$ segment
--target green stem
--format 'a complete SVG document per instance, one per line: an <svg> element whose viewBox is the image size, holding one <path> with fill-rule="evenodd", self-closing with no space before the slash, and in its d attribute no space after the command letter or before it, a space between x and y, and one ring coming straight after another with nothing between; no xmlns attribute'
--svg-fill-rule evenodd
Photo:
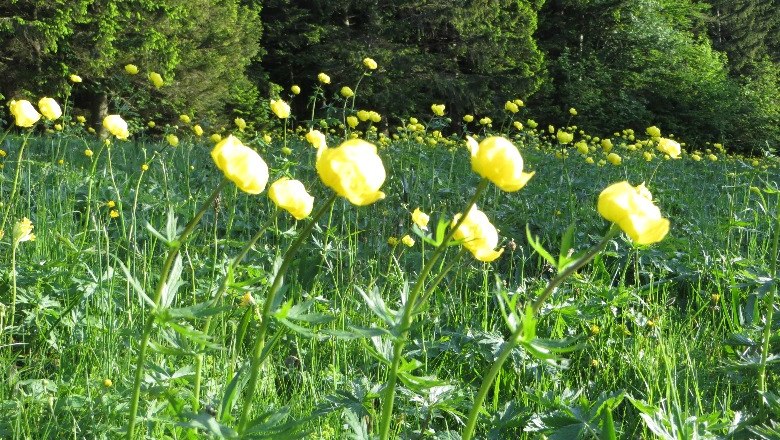
<svg viewBox="0 0 780 440"><path fill-rule="evenodd" d="M780 196L777 203L772 248L770 259L770 272L775 282L769 291L766 301L768 307L763 336L763 345L761 355L761 361L759 367L759 393L765 393L767 390L766 367L770 346L769 348L772 331L772 324L775 305L775 296L777 289L777 284L778 272L777 267L778 251L780 239Z"/></svg>
<svg viewBox="0 0 780 440"><path fill-rule="evenodd" d="M160 303L163 290L167 282L172 267L181 247L195 228L206 211L213 203L216 198L229 180L224 178L203 204L195 215L186 226L184 230L176 241L169 243L169 252L158 281L153 299L154 309L148 314L143 329L136 364L133 390L130 408L130 416L126 438L129 440L133 438L140 393L141 382L143 375L146 350L154 325L156 310Z"/></svg>
<svg viewBox="0 0 780 440"><path fill-rule="evenodd" d="M230 281L232 280L234 270L243 260L249 251L262 236L268 227L274 223L280 211L275 209L274 214L264 223L228 266L226 274L211 302L210 306L215 307L226 291ZM199 408L199 403L201 384L203 357L203 353L199 353L196 357L196 365L194 382L193 411L197 412ZM204 326L203 333L207 335L209 334L213 317L209 315ZM200 344L200 350L203 349L204 344Z"/></svg>
<svg viewBox="0 0 780 440"><path fill-rule="evenodd" d="M456 224L449 230L441 242L435 249L433 254L423 268L404 306L404 312L397 329L396 338L393 343L393 359L382 399L382 404L380 426L380 440L387 440L389 436L395 393L395 389L398 377L398 371L408 331L411 326L414 314L412 313L418 308L418 297L422 291L426 279L439 257L443 254L456 230L462 225L471 209L483 191L487 188L488 180L483 178L478 185L474 194L467 204L466 208ZM434 286L428 288L433 289Z"/></svg>
<svg viewBox="0 0 780 440"><path fill-rule="evenodd" d="M17 244L15 240L12 247L11 275L12 279L12 291L11 304L9 324L9 328L12 328L14 326L15 316L15 309L17 290L16 256ZM3 329L0 326L0 333Z"/></svg>
<svg viewBox="0 0 780 440"><path fill-rule="evenodd" d="M16 166L15 175L12 187L12 191L11 195L8 199L8 204L5 211L2 222L0 225L0 231L3 231L7 222L9 216L15 205L15 199L17 194L19 178L22 166L22 162L23 154L30 135L29 133L24 136L22 145L20 148Z"/></svg>
<svg viewBox="0 0 780 440"><path fill-rule="evenodd" d="M290 246L286 252L283 261L274 277L274 281L268 291L260 318L260 324L255 342L253 346L250 364L250 378L245 393L246 399L238 425L239 434L244 432L248 423L261 366L261 357L265 343L265 337L271 321L270 317L273 305L276 301L276 296L282 286L282 282L285 274L293 260L296 252L313 229L315 224L336 200L337 195L335 192L316 212L308 223L301 231L296 239Z"/></svg>
<svg viewBox="0 0 780 440"><path fill-rule="evenodd" d="M81 243L80 244L79 249L83 249L88 236L87 230L89 226L91 211L91 202L97 166L100 155L105 148L105 144L103 143L100 149L91 159L92 163L89 180L88 181L88 189L87 198L84 216L84 224Z"/></svg>
<svg viewBox="0 0 780 440"><path fill-rule="evenodd" d="M461 440L470 440L473 436L479 414L485 399L504 363L523 336L523 327L519 324L516 330L502 346L500 353L488 372L483 378L481 385L468 416ZM562 282L576 271L593 259L607 244L614 237L621 231L614 223L602 240L579 259L569 265L547 284L545 289L533 303L532 310L534 314L538 313L545 302L555 291Z"/></svg>

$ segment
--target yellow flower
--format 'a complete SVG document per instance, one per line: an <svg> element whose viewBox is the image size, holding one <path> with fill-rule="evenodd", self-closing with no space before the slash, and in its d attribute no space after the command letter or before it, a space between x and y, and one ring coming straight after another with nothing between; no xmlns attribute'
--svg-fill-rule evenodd
<svg viewBox="0 0 780 440"><path fill-rule="evenodd" d="M324 184L332 189L339 195L346 198L352 203L358 206L365 206L384 198L385 194L379 190L384 182L386 174L381 158L378 156L376 147L372 144L360 139L350 139L341 144L338 148L319 148L317 153L316 168L319 175Z"/></svg>
<svg viewBox="0 0 780 440"><path fill-rule="evenodd" d="M141 168L142 172L148 171L149 167L149 165L145 163L143 164L142 164Z"/></svg>
<svg viewBox="0 0 780 440"><path fill-rule="evenodd" d="M104 387L109 388L113 386L113 382L112 380L107 378L108 379L104 379L103 384Z"/></svg>
<svg viewBox="0 0 780 440"><path fill-rule="evenodd" d="M657 127L655 126L651 126L646 129L646 133L652 137L655 138L660 138L661 134L661 130Z"/></svg>
<svg viewBox="0 0 780 440"><path fill-rule="evenodd" d="M313 147L317 149L321 148L326 147L326 137L323 133L318 130L311 130L306 134L305 138Z"/></svg>
<svg viewBox="0 0 780 440"><path fill-rule="evenodd" d="M70 81L74 83L80 83L82 82L82 78L78 75L74 74L71 74L69 77Z"/></svg>
<svg viewBox="0 0 780 440"><path fill-rule="evenodd" d="M392 236L387 239L388 246L394 247L398 245L399 241L397 237Z"/></svg>
<svg viewBox="0 0 780 440"><path fill-rule="evenodd" d="M136 65L132 64L128 64L124 66L124 69L128 74L133 75L137 74L139 71L138 67Z"/></svg>
<svg viewBox="0 0 780 440"><path fill-rule="evenodd" d="M324 84L330 84L331 80L331 78L326 74L321 72L321 73L318 74L318 81Z"/></svg>
<svg viewBox="0 0 780 440"><path fill-rule="evenodd" d="M657 147L658 150L666 154L673 158L678 158L681 153L681 147L679 143L673 140L665 138L660 138Z"/></svg>
<svg viewBox="0 0 780 440"><path fill-rule="evenodd" d="M286 146L281 149L282 154L286 155L288 156L292 154L292 149Z"/></svg>
<svg viewBox="0 0 780 440"><path fill-rule="evenodd" d="M474 120L474 116L470 114L468 114L464 116L463 119L464 122L469 123L473 121Z"/></svg>
<svg viewBox="0 0 780 440"><path fill-rule="evenodd" d="M174 134L170 134L166 135L166 141L173 147L174 147L178 146L179 142L179 141L178 137Z"/></svg>
<svg viewBox="0 0 780 440"><path fill-rule="evenodd" d="M127 124L119 115L109 115L104 118L103 122L103 126L113 135L122 140L126 140L129 135Z"/></svg>
<svg viewBox="0 0 780 440"><path fill-rule="evenodd" d="M300 88L298 85L292 85L290 89L293 94L296 95L300 94L301 93L301 89Z"/></svg>
<svg viewBox="0 0 780 440"><path fill-rule="evenodd" d="M155 121L151 120L147 123L147 126L150 128L155 128L156 124Z"/></svg>
<svg viewBox="0 0 780 440"><path fill-rule="evenodd" d="M481 118L478 122L482 125L490 126L488 125L492 124L492 119L486 116L486 117Z"/></svg>
<svg viewBox="0 0 780 440"><path fill-rule="evenodd" d="M13 243L15 245L22 242L27 241L34 241L36 238L32 231L34 227L31 221L25 216L21 221L15 223L12 231Z"/></svg>
<svg viewBox="0 0 780 440"><path fill-rule="evenodd" d="M517 130L522 130L523 128L523 124L519 121L515 121L514 120L513 125Z"/></svg>
<svg viewBox="0 0 780 440"><path fill-rule="evenodd" d="M344 98L349 98L355 95L353 91L350 87L346 86L345 86L341 88L340 93Z"/></svg>
<svg viewBox="0 0 780 440"><path fill-rule="evenodd" d="M204 132L203 128L199 125L197 125L197 124L193 126L192 129L196 136L202 136Z"/></svg>
<svg viewBox="0 0 780 440"><path fill-rule="evenodd" d="M190 116L186 114L181 114L179 118L181 122L182 122L185 124L190 124L191 120Z"/></svg>
<svg viewBox="0 0 780 440"><path fill-rule="evenodd" d="M270 107L273 112L277 117L281 119L287 119L290 115L290 107L287 103L280 99L281 100L270 100Z"/></svg>
<svg viewBox="0 0 780 440"><path fill-rule="evenodd" d="M653 204L651 192L642 184L636 187L630 185L626 180L609 186L599 194L598 205L598 212L607 220L617 224L636 244L651 244L662 240L669 231L669 220L662 217L659 208Z"/></svg>
<svg viewBox="0 0 780 440"><path fill-rule="evenodd" d="M217 167L224 173L226 177L237 185L239 189L251 194L258 194L263 191L269 178L267 165L257 152L244 145L234 136L230 135L218 143L210 153Z"/></svg>
<svg viewBox="0 0 780 440"><path fill-rule="evenodd" d="M247 126L247 124L243 118L238 117L236 118L235 118L234 122L239 129L240 131L244 131L244 130Z"/></svg>
<svg viewBox="0 0 780 440"><path fill-rule="evenodd" d="M431 107L432 112L437 116L444 116L445 109L445 105L443 104L433 104Z"/></svg>
<svg viewBox="0 0 780 440"><path fill-rule="evenodd" d="M718 160L717 156L713 154L710 154L707 156L710 161L716 161Z"/></svg>
<svg viewBox="0 0 780 440"><path fill-rule="evenodd" d="M643 154L644 159L649 162L652 161L653 157L653 154L648 151L645 151Z"/></svg>
<svg viewBox="0 0 780 440"><path fill-rule="evenodd" d="M109 213L110 218L116 218L120 216L119 212L117 210L113 210L113 208Z"/></svg>
<svg viewBox="0 0 780 440"><path fill-rule="evenodd" d="M420 208L416 208L412 215L412 220L420 229L424 230L428 230L429 217L430 216L420 210Z"/></svg>
<svg viewBox="0 0 780 440"><path fill-rule="evenodd" d="M41 113L46 119L51 120L55 120L62 116L62 111L58 103L52 98L44 97L39 100L38 106Z"/></svg>
<svg viewBox="0 0 780 440"><path fill-rule="evenodd" d="M116 205L115 201L111 200L109 200L106 204L107 207L110 208L114 208Z"/></svg>
<svg viewBox="0 0 780 440"><path fill-rule="evenodd" d="M511 101L506 101L504 109L512 113L516 113L520 110L519 109L518 105Z"/></svg>
<svg viewBox="0 0 780 440"><path fill-rule="evenodd" d="M621 164L622 162L622 157L615 153L609 153L607 156L607 161L616 166Z"/></svg>
<svg viewBox="0 0 780 440"><path fill-rule="evenodd" d="M576 109L575 108L571 108L570 107L569 112L571 116L576 116L578 114Z"/></svg>
<svg viewBox="0 0 780 440"><path fill-rule="evenodd" d="M29 101L25 100L16 100L10 102L10 112L15 118L15 124L20 127L31 127L42 117Z"/></svg>
<svg viewBox="0 0 780 440"><path fill-rule="evenodd" d="M467 139L467 144L471 154L471 161L472 169L479 175L491 181L504 191L511 192L519 190L526 185L534 173L523 173L523 158L515 146L508 139L501 137L489 137L478 143L470 135Z"/></svg>
<svg viewBox="0 0 780 440"><path fill-rule="evenodd" d="M567 144L573 141L574 136L573 133L570 133L562 130L558 130L556 136L558 140L561 144Z"/></svg>
<svg viewBox="0 0 780 440"><path fill-rule="evenodd" d="M373 60L373 59L368 57L363 59L363 64L367 69L371 70L375 70L378 66L375 60Z"/></svg>
<svg viewBox="0 0 780 440"><path fill-rule="evenodd" d="M403 237L402 237L401 241L405 246L410 247L414 246L415 242L415 240L408 234Z"/></svg>
<svg viewBox="0 0 780 440"><path fill-rule="evenodd" d="M589 149L587 143L584 141L579 141L579 142L575 144L575 146L580 154L586 155L589 153Z"/></svg>
<svg viewBox="0 0 780 440"><path fill-rule="evenodd" d="M486 215L475 206L473 206L466 216L465 220L455 232L453 236L454 239L463 241L463 246L467 248L477 260L485 262L491 262L500 256L503 252L503 248L498 251L493 250L498 244L498 234L496 229L490 222ZM451 225L454 227L460 219L461 214L456 214Z"/></svg>
<svg viewBox="0 0 780 440"><path fill-rule="evenodd" d="M54 125L54 129L57 131L61 131L63 128L62 124L58 124L60 123Z"/></svg>
<svg viewBox="0 0 780 440"><path fill-rule="evenodd" d="M589 164L594 164L595 162L593 158L589 156L587 158L586 156L585 162Z"/></svg>
<svg viewBox="0 0 780 440"><path fill-rule="evenodd" d="M272 138L270 134L267 133L263 135L263 141L268 144L269 144L272 142Z"/></svg>
<svg viewBox="0 0 780 440"><path fill-rule="evenodd" d="M358 118L354 116L348 116L346 119L346 121L349 127L353 129L358 126L359 122Z"/></svg>
<svg viewBox="0 0 780 440"><path fill-rule="evenodd" d="M520 99L516 99L513 101L518 107L522 107L524 106L524 102Z"/></svg>
<svg viewBox="0 0 780 440"><path fill-rule="evenodd" d="M209 138L212 142L217 143L222 140L222 136L218 133L213 133Z"/></svg>
<svg viewBox="0 0 780 440"><path fill-rule="evenodd" d="M286 210L299 221L305 218L312 212L314 198L307 192L303 184L297 180L291 180L287 177L283 177L276 181L270 186L268 196L278 207Z"/></svg>
<svg viewBox="0 0 780 440"><path fill-rule="evenodd" d="M374 111L369 111L369 119L374 123L379 123L381 120L382 119L380 114L378 112Z"/></svg>
<svg viewBox="0 0 780 440"><path fill-rule="evenodd" d="M359 110L356 114L356 115L360 121L364 122L368 120L370 118L370 114L368 111L364 110Z"/></svg>
<svg viewBox="0 0 780 440"><path fill-rule="evenodd" d="M608 153L612 150L613 146L613 145L610 139L602 139L600 143L604 151Z"/></svg>
<svg viewBox="0 0 780 440"><path fill-rule="evenodd" d="M93 151L90 149L88 148L84 150L85 157L86 156L91 158L93 155Z"/></svg>
<svg viewBox="0 0 780 440"><path fill-rule="evenodd" d="M155 87L158 88L162 87L164 84L164 82L160 74L156 72L151 72L148 77Z"/></svg>
<svg viewBox="0 0 780 440"><path fill-rule="evenodd" d="M83 124L87 121L86 120L85 116L81 115L78 115L76 118L79 123Z"/></svg>

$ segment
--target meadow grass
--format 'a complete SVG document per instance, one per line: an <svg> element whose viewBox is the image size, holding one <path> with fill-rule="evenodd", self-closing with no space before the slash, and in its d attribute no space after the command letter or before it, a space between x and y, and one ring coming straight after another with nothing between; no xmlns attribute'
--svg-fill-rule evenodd
<svg viewBox="0 0 780 440"><path fill-rule="evenodd" d="M650 247L635 247L622 235L609 241L604 251L560 286L540 310L536 331L540 338L565 341L566 351L546 359L516 347L492 384L477 425L477 438L776 438L776 322L766 322L776 281L777 159L766 157L757 162L715 151L718 160L643 160L642 154L615 147L624 156L621 166L589 164L573 150L542 132L508 132L535 176L525 189L509 194L489 185L478 204L500 231L505 254L493 264L480 263L451 246L431 275L443 274L423 312L410 327L391 425L391 438L458 438L480 383L510 333L505 320L507 304L530 304L555 274L555 268L537 254L529 243L526 228L555 256L570 225L575 251L595 246L609 226L594 209L600 190L617 181L645 182L672 228L668 238ZM181 253L165 310L156 312L141 385L137 438L233 438L247 397L254 402L247 438L373 439L378 431L393 336L366 298L381 298L389 310L397 310L434 248L413 232L410 214L417 206L431 215L431 225L449 220L466 204L478 183L461 138L443 138L429 130L388 139L369 131L364 135L378 144L387 175L384 200L359 209L340 197L325 213L291 262L277 303L256 392L249 397L241 393L264 296L287 249L305 224L277 211L266 195L250 196L229 184L209 206ZM60 133L4 137L0 193L7 237L0 242L2 259L0 367L6 379L0 388L0 437L9 439L120 438L127 428L139 340L151 310L138 291L153 292L169 245L223 178L209 156L211 142L185 134L175 149L155 138L140 136L106 145L71 127ZM295 130L274 140L246 139L268 161L272 178L289 175L304 182L319 206L332 193L320 183L314 168L315 152ZM24 217L31 218L37 240L18 244L13 268L11 228ZM266 220L270 226L240 264L228 270L231 261ZM417 240L413 247L388 245L388 239L409 234ZM227 277L227 293L215 304L208 304ZM759 382L761 364L768 369L766 389ZM194 383L198 362L202 362L198 391ZM255 304L241 304L247 292Z"/></svg>

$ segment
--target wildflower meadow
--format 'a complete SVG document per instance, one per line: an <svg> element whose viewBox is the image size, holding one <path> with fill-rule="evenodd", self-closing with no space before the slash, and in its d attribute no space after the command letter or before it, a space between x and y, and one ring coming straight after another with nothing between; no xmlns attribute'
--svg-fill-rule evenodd
<svg viewBox="0 0 780 440"><path fill-rule="evenodd" d="M105 83L125 84L99 115L77 105L96 80L73 70L63 75L61 94L9 96L0 136L0 439L458 439L780 439L777 294L780 235L780 161L768 142L751 150L678 135L661 124L590 131L587 120L600 117L566 102L553 122L539 118L525 95L506 95L489 111L458 111L433 94L425 108L394 115L365 103L361 93L383 83L383 64L368 54L334 72L324 68L303 82L276 86L261 106L220 119L164 102L168 112L145 114L139 109L178 80L138 58L112 67Z"/></svg>

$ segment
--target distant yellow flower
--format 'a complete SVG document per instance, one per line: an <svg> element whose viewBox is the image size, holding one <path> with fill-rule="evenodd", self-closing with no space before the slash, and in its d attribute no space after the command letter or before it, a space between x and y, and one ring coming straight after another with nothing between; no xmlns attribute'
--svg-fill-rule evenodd
<svg viewBox="0 0 780 440"><path fill-rule="evenodd" d="M486 116L486 117L481 118L478 122L482 125L488 126L492 124L492 119Z"/></svg>
<svg viewBox="0 0 780 440"><path fill-rule="evenodd" d="M586 156L585 162L589 164L594 164L595 162L593 158L589 156L587 158Z"/></svg>
<svg viewBox="0 0 780 440"><path fill-rule="evenodd" d="M88 148L84 150L84 153L86 157L92 157L94 153L93 152L91 149Z"/></svg>
<svg viewBox="0 0 780 440"><path fill-rule="evenodd" d="M387 242L389 246L394 247L398 245L399 241L400 240L396 237L392 236L390 237L388 237Z"/></svg>
<svg viewBox="0 0 780 440"><path fill-rule="evenodd" d="M300 88L298 85L292 85L290 89L293 94L296 95L300 94L301 93L301 89Z"/></svg>
<svg viewBox="0 0 780 440"><path fill-rule="evenodd" d="M470 251L477 260L485 262L492 262L502 254L503 248L497 251L494 250L498 243L498 234L496 229L490 222L486 215L474 205L467 214L464 222L455 232L453 236L454 240L463 240L463 246ZM453 217L452 225L454 228L462 214L458 214Z"/></svg>
<svg viewBox="0 0 780 440"><path fill-rule="evenodd" d="M197 124L193 126L192 129L196 136L201 136L204 134L204 130L203 129L200 125Z"/></svg>
<svg viewBox="0 0 780 440"><path fill-rule="evenodd" d="M71 74L69 77L70 81L74 83L80 83L82 82L82 78L78 75L74 74Z"/></svg>
<svg viewBox="0 0 780 440"><path fill-rule="evenodd" d="M312 212L314 198L307 192L303 184L297 180L290 180L289 178L283 177L276 181L270 186L268 194L270 199L275 203L277 207L284 209L290 213L295 219L301 220L307 217Z"/></svg>
<svg viewBox="0 0 780 440"><path fill-rule="evenodd" d="M512 192L523 188L535 173L523 173L523 159L517 148L508 140L502 137L489 137L478 143L475 139L469 136L466 141L471 154L471 161L472 169L479 175L491 181L504 191Z"/></svg>
<svg viewBox="0 0 780 440"><path fill-rule="evenodd" d="M189 124L191 123L191 119L189 115L185 114L181 114L179 117L180 121L185 124Z"/></svg>
<svg viewBox="0 0 780 440"><path fill-rule="evenodd" d="M213 133L209 138L212 142L217 143L222 140L222 136L218 133Z"/></svg>
<svg viewBox="0 0 780 440"><path fill-rule="evenodd" d="M79 115L75 117L78 123L84 124L86 121L86 120L85 116L81 115Z"/></svg>
<svg viewBox="0 0 780 440"><path fill-rule="evenodd" d="M369 119L374 123L379 123L381 120L382 119L380 114L378 112L374 111L369 111Z"/></svg>
<svg viewBox="0 0 780 440"><path fill-rule="evenodd" d="M608 153L612 150L613 146L613 145L610 139L602 139L600 143L603 150L607 153Z"/></svg>
<svg viewBox="0 0 780 440"><path fill-rule="evenodd" d="M517 130L523 130L523 124L519 121L515 121L514 120L513 125Z"/></svg>
<svg viewBox="0 0 780 440"><path fill-rule="evenodd" d="M412 221L422 230L428 230L429 215L421 211L418 206L412 214Z"/></svg>
<svg viewBox="0 0 780 440"><path fill-rule="evenodd" d="M244 130L247 126L247 124L243 118L237 117L234 121L235 125L237 126L240 131L244 131Z"/></svg>
<svg viewBox="0 0 780 440"><path fill-rule="evenodd" d="M63 125L58 123L53 126L54 130L59 131L61 131L63 129Z"/></svg>
<svg viewBox="0 0 780 440"><path fill-rule="evenodd" d="M112 209L109 213L109 216L112 218L116 218L120 216L119 212L116 210Z"/></svg>
<svg viewBox="0 0 780 440"><path fill-rule="evenodd" d="M148 77L155 87L158 88L162 87L164 84L164 82L160 74L156 72L151 72Z"/></svg>
<svg viewBox="0 0 780 440"><path fill-rule="evenodd" d="M313 147L317 149L321 148L326 147L326 137L323 133L318 130L311 130L306 134L305 138Z"/></svg>
<svg viewBox="0 0 780 440"><path fill-rule="evenodd" d="M471 123L474 119L474 116L470 114L468 114L463 117L463 121L467 123Z"/></svg>
<svg viewBox="0 0 780 440"><path fill-rule="evenodd" d="M577 143L576 142L575 146L580 154L586 155L589 153L589 149L587 144L585 141L581 141Z"/></svg>
<svg viewBox="0 0 780 440"><path fill-rule="evenodd" d="M433 104L431 107L432 112L437 116L444 116L445 110L445 105L443 104Z"/></svg>
<svg viewBox="0 0 780 440"><path fill-rule="evenodd" d="M414 246L415 242L415 241L411 236L407 234L408 235L403 236L401 240L401 241L405 246L410 247Z"/></svg>
<svg viewBox="0 0 780 440"><path fill-rule="evenodd" d="M532 129L535 129L538 125L538 124L535 120L531 119L529 119L526 121L526 125Z"/></svg>
<svg viewBox="0 0 780 440"><path fill-rule="evenodd" d="M558 129L556 137L561 144L567 144L573 141L574 136L573 133L570 133L566 131Z"/></svg>
<svg viewBox="0 0 780 440"><path fill-rule="evenodd" d="M655 126L651 126L646 129L646 133L650 136L654 138L660 138L661 134L661 130L657 127Z"/></svg>
<svg viewBox="0 0 780 440"><path fill-rule="evenodd" d="M523 107L524 106L524 102L520 99L516 99L512 101L519 107Z"/></svg>
<svg viewBox="0 0 780 440"><path fill-rule="evenodd" d="M287 103L280 99L278 100L270 100L270 107L273 112L277 117L281 119L287 119L290 115L290 107Z"/></svg>
<svg viewBox="0 0 780 440"><path fill-rule="evenodd" d="M138 73L139 71L138 67L136 65L132 64L128 64L124 66L124 68L125 72L131 75L134 75Z"/></svg>
<svg viewBox="0 0 780 440"><path fill-rule="evenodd" d="M359 121L357 117L355 116L348 116L346 119L346 121L349 127L353 129L357 127L359 123Z"/></svg>
<svg viewBox="0 0 780 440"><path fill-rule="evenodd" d="M109 200L106 204L107 207L110 208L114 208L116 205L115 201L111 200Z"/></svg>
<svg viewBox="0 0 780 440"><path fill-rule="evenodd" d="M105 380L104 378L103 385L104 387L109 388L113 386L113 381L110 379L106 378Z"/></svg>
<svg viewBox="0 0 780 440"><path fill-rule="evenodd" d="M356 114L359 120L363 122L368 121L369 117L370 119L370 114L368 111L364 110L359 110Z"/></svg>
<svg viewBox="0 0 780 440"><path fill-rule="evenodd" d="M257 152L244 145L236 138L231 135L221 141L213 148L211 155L217 167L224 173L227 178L233 182L243 191L252 194L258 194L263 191L269 178L267 165Z"/></svg>
<svg viewBox="0 0 780 440"><path fill-rule="evenodd" d="M617 224L636 244L651 244L662 240L669 231L669 220L662 217L659 208L653 204L651 192L642 184L635 187L624 181L609 186L601 192L598 201L598 212L607 220Z"/></svg>
<svg viewBox="0 0 780 440"><path fill-rule="evenodd" d="M34 227L31 221L25 216L21 221L16 222L12 230L13 244L16 245L19 243L27 241L33 241L37 238L32 232Z"/></svg>
<svg viewBox="0 0 780 440"><path fill-rule="evenodd" d="M346 86L343 86L340 90L340 94L345 98L349 98L355 95L353 91L350 87Z"/></svg>
<svg viewBox="0 0 780 440"><path fill-rule="evenodd" d="M365 206L384 198L385 194L379 190L384 182L386 175L385 169L380 157L378 156L376 146L363 140L357 139L350 139L341 144L338 148L319 148L317 153L316 168L319 175L324 184L332 189L339 195L346 198L352 203L358 206Z"/></svg>
<svg viewBox="0 0 780 440"><path fill-rule="evenodd" d="M367 69L371 70L375 70L378 66L376 61L371 58L367 58L369 57L363 59L363 64Z"/></svg>
<svg viewBox="0 0 780 440"><path fill-rule="evenodd" d="M621 164L622 162L622 157L615 153L611 153L607 155L607 161L612 164L617 166Z"/></svg>
<svg viewBox="0 0 780 440"><path fill-rule="evenodd" d="M38 106L41 113L46 119L51 120L55 120L62 116L62 111L57 101L52 98L44 97L39 100Z"/></svg>
<svg viewBox="0 0 780 440"><path fill-rule="evenodd" d="M652 161L653 157L653 154L648 151L645 151L643 154L644 159L649 162Z"/></svg>
<svg viewBox="0 0 780 440"><path fill-rule="evenodd" d="M283 154L288 156L292 154L292 149L286 146L283 146L281 150L282 154Z"/></svg>
<svg viewBox="0 0 780 440"><path fill-rule="evenodd" d="M657 149L673 158L678 158L681 153L681 147L679 143L673 140L666 138L660 138L658 142Z"/></svg>
<svg viewBox="0 0 780 440"><path fill-rule="evenodd" d="M571 108L570 107L569 112L571 116L576 116L578 113L576 109L575 108Z"/></svg>
<svg viewBox="0 0 780 440"><path fill-rule="evenodd" d="M110 133L116 137L121 140L125 140L128 138L129 134L127 123L122 119L120 115L107 115L103 121L103 125Z"/></svg>
<svg viewBox="0 0 780 440"><path fill-rule="evenodd" d="M141 170L144 172L149 170L149 165L145 163L143 165L142 163Z"/></svg>
<svg viewBox="0 0 780 440"><path fill-rule="evenodd" d="M25 100L15 100L10 102L10 113L14 116L16 125L20 127L31 127L42 117L29 101Z"/></svg>
<svg viewBox="0 0 780 440"><path fill-rule="evenodd" d="M149 127L150 128L155 128L156 126L156 125L155 121L151 120L147 123L148 128Z"/></svg>
<svg viewBox="0 0 780 440"><path fill-rule="evenodd" d="M710 154L707 156L710 161L717 161L718 159L718 157L714 154Z"/></svg>
<svg viewBox="0 0 780 440"><path fill-rule="evenodd" d="M179 141L178 137L174 134L170 134L166 135L166 141L173 147L174 147L178 146L179 142Z"/></svg>
<svg viewBox="0 0 780 440"><path fill-rule="evenodd" d="M331 80L331 78L326 74L321 72L321 73L318 74L318 81L324 84L330 84Z"/></svg>
<svg viewBox="0 0 780 440"><path fill-rule="evenodd" d="M268 144L270 144L272 141L272 137L270 134L266 133L263 136L263 141Z"/></svg>
<svg viewBox="0 0 780 440"><path fill-rule="evenodd" d="M511 101L506 101L504 108L506 110L512 113L516 113L520 110L519 109L518 105Z"/></svg>

